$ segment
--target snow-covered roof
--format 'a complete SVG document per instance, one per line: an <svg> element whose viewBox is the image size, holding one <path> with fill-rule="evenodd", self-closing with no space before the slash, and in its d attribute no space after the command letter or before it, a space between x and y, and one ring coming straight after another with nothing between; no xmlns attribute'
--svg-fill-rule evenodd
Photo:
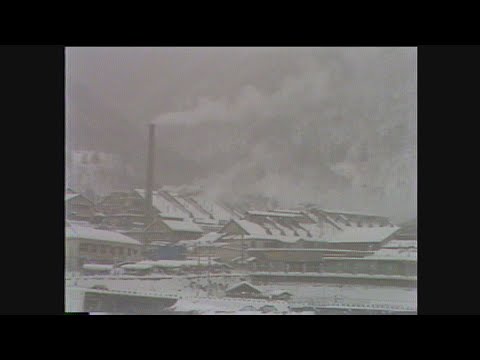
<svg viewBox="0 0 480 360"><path fill-rule="evenodd" d="M317 238L323 237L324 233L323 229L316 224L312 224L306 223L308 224L301 224L301 227L310 233L312 237ZM304 235L305 239L306 239L310 238L307 236L306 238ZM299 230L296 231L301 235Z"/></svg>
<svg viewBox="0 0 480 360"><path fill-rule="evenodd" d="M218 220L229 220L234 218L238 218L239 216L230 210L227 209L219 203L218 205L215 201L211 200L204 196L195 196L191 198L196 201L203 208L213 215L214 218Z"/></svg>
<svg viewBox="0 0 480 360"><path fill-rule="evenodd" d="M286 213L296 214L299 215L303 215L303 212L300 210L281 209L274 209L273 212Z"/></svg>
<svg viewBox="0 0 480 360"><path fill-rule="evenodd" d="M152 264L142 263L137 263L133 264L126 264L120 267L126 270L149 270L153 268L153 266Z"/></svg>
<svg viewBox="0 0 480 360"><path fill-rule="evenodd" d="M340 224L337 222L331 217L327 215L325 215L325 219L332 224L338 228L338 229L342 230L346 227L344 225Z"/></svg>
<svg viewBox="0 0 480 360"><path fill-rule="evenodd" d="M181 208L176 204L168 200L163 196L155 191L152 191L152 203L153 207L157 209L161 214L163 216L182 218L189 218L189 213L185 210ZM145 190L141 189L134 189L135 192L139 194L143 198L145 198Z"/></svg>
<svg viewBox="0 0 480 360"><path fill-rule="evenodd" d="M198 232L202 233L203 231L198 225L190 221L184 220L185 221L166 220L162 220L171 230L176 231L194 232Z"/></svg>
<svg viewBox="0 0 480 360"><path fill-rule="evenodd" d="M248 263L252 262L256 260L256 257L249 257L243 260L244 263ZM242 257L240 256L232 259L231 262L238 263L242 263Z"/></svg>
<svg viewBox="0 0 480 360"><path fill-rule="evenodd" d="M98 241L102 241L118 243L136 245L142 245L136 240L131 238L117 232L110 231L97 229L89 227L73 225L66 228L66 238L69 239L77 238Z"/></svg>
<svg viewBox="0 0 480 360"><path fill-rule="evenodd" d="M210 213L209 213L199 205L197 204L195 205L191 203L191 200L188 200L188 196L187 198L183 197L176 195L178 196L174 196L176 200L177 201L188 211L192 214L194 218L201 219L207 219L210 217Z"/></svg>
<svg viewBox="0 0 480 360"><path fill-rule="evenodd" d="M117 214L112 214L102 215L108 218L125 217L131 217L142 218L146 215L141 214L129 213L115 213Z"/></svg>
<svg viewBox="0 0 480 360"><path fill-rule="evenodd" d="M149 246L174 246L177 244L172 244L171 242L165 241L153 241L149 243Z"/></svg>
<svg viewBox="0 0 480 360"><path fill-rule="evenodd" d="M343 231L337 233L331 237L327 238L326 241L330 243L361 243L380 242L384 240L396 232L400 228L396 227L387 226L385 227L361 227L347 228Z"/></svg>
<svg viewBox="0 0 480 360"><path fill-rule="evenodd" d="M295 236L295 231L297 231L297 233L299 236L301 231L303 230L295 226L294 229L291 229L291 228L284 225L279 222L274 220L270 218L267 218L271 221L274 221L276 228L280 229L286 236ZM304 231L303 232L306 236L306 232Z"/></svg>
<svg viewBox="0 0 480 360"><path fill-rule="evenodd" d="M231 235L223 237L222 240L275 240L286 243L294 243L302 239L301 237L297 236L293 236L271 235L268 234L264 235L258 234L244 236L240 235Z"/></svg>
<svg viewBox="0 0 480 360"><path fill-rule="evenodd" d="M268 293L269 295L278 296L285 294L292 295L292 293L286 290L279 289L275 289L275 290L268 291Z"/></svg>
<svg viewBox="0 0 480 360"><path fill-rule="evenodd" d="M194 260L192 259L190 260L155 260L157 261L150 260L146 260L135 263L137 264L144 265L148 265L156 267L165 268L170 268L193 267L200 266L217 265L221 264L213 260L208 261L208 259L198 259Z"/></svg>
<svg viewBox="0 0 480 360"><path fill-rule="evenodd" d="M381 260L386 261L400 261L413 262L417 262L417 258L415 257L393 256L389 256L371 255L373 256L368 256L363 258L351 257L333 257L328 259L331 260L344 260L363 261Z"/></svg>
<svg viewBox="0 0 480 360"><path fill-rule="evenodd" d="M415 249L410 248L396 249L391 249L383 248L376 251L371 255L366 257L369 258L377 258L375 259L387 258L392 259L390 258L403 259L417 259L417 250Z"/></svg>
<svg viewBox="0 0 480 360"><path fill-rule="evenodd" d="M253 222L243 219L241 220L232 220L238 225L249 234L252 235L256 234L261 235L268 235L268 234L265 229L261 226Z"/></svg>
<svg viewBox="0 0 480 360"><path fill-rule="evenodd" d="M417 248L417 241L415 240L392 240L383 246L383 248Z"/></svg>
<svg viewBox="0 0 480 360"><path fill-rule="evenodd" d="M205 314L210 313L215 314L219 311L229 311L242 313L241 309L248 307L251 307L255 309L259 309L266 305L274 306L277 310L285 312L288 311L288 303L286 302L275 301L275 302L257 299L243 299L235 298L237 299L227 298L181 298L170 308L176 311L180 311L187 312L194 311ZM256 310L253 314L260 314Z"/></svg>
<svg viewBox="0 0 480 360"><path fill-rule="evenodd" d="M225 234L223 233L214 232L210 232L195 240L183 240L178 242L178 244L183 245L189 245L193 246L204 245L208 245L222 238Z"/></svg>
<svg viewBox="0 0 480 360"><path fill-rule="evenodd" d="M69 193L65 194L65 201L67 201L78 196L80 196L80 194L72 194Z"/></svg>
<svg viewBox="0 0 480 360"><path fill-rule="evenodd" d="M324 212L332 214L338 214L359 216L368 217L372 217L385 218L387 217L375 214L358 212L351 211L337 210L331 209L317 208L313 208L315 209Z"/></svg>
<svg viewBox="0 0 480 360"><path fill-rule="evenodd" d="M231 286L224 291L228 293L240 287L245 286L259 293L262 293L262 290L245 281L238 283Z"/></svg>
<svg viewBox="0 0 480 360"><path fill-rule="evenodd" d="M297 218L302 215L300 214L296 214L284 212L264 211L247 211L247 214L261 216L268 216L287 217Z"/></svg>
<svg viewBox="0 0 480 360"><path fill-rule="evenodd" d="M361 254L366 256L371 255L375 252L371 251L353 250L341 249L319 248L249 248L247 252L262 252L266 251L285 252L320 252L337 253L341 254L344 253Z"/></svg>
<svg viewBox="0 0 480 360"><path fill-rule="evenodd" d="M84 270L99 271L109 271L113 269L113 265L97 264L84 264L83 267Z"/></svg>
<svg viewBox="0 0 480 360"><path fill-rule="evenodd" d="M218 220L212 219L200 218L202 219L196 218L192 221L195 223L201 225L208 225L221 226L223 225L219 225Z"/></svg>

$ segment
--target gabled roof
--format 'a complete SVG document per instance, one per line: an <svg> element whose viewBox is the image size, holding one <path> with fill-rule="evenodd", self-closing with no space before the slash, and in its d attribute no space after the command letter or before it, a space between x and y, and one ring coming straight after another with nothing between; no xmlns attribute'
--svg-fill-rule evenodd
<svg viewBox="0 0 480 360"><path fill-rule="evenodd" d="M78 196L82 196L79 194L66 193L65 196L65 201L67 201Z"/></svg>
<svg viewBox="0 0 480 360"><path fill-rule="evenodd" d="M239 288L244 287L252 291L260 294L261 292L262 294L262 290L261 290L249 283L244 281L237 284L233 285L225 290L226 293L230 292Z"/></svg>
<svg viewBox="0 0 480 360"><path fill-rule="evenodd" d="M86 197L84 195L75 193L76 194L66 193L65 194L65 201L68 201L74 198L80 197L86 200L92 204L93 206L93 201L92 201Z"/></svg>
<svg viewBox="0 0 480 360"><path fill-rule="evenodd" d="M173 231L181 231L190 232L203 233L203 230L196 224L190 221L162 220L161 221L166 225Z"/></svg>
<svg viewBox="0 0 480 360"><path fill-rule="evenodd" d="M190 215L187 210L180 206L180 205L173 202L168 199L160 193L156 191L152 191L152 206L159 211L162 216L174 217L185 218L189 218ZM143 198L147 195L144 189L135 189L133 190Z"/></svg>
<svg viewBox="0 0 480 360"><path fill-rule="evenodd" d="M242 228L244 231L251 235L268 235L267 231L261 226L253 222L244 219L240 220L233 219L232 221Z"/></svg>

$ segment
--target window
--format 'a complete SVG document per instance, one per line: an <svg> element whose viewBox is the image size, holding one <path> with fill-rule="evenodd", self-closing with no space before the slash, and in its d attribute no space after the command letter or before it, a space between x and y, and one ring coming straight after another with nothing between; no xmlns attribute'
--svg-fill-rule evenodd
<svg viewBox="0 0 480 360"><path fill-rule="evenodd" d="M88 245L86 244L80 244L79 246L79 250L82 252L87 252L88 250Z"/></svg>
<svg viewBox="0 0 480 360"><path fill-rule="evenodd" d="M110 247L110 253L113 255L115 255L115 248L114 247Z"/></svg>
<svg viewBox="0 0 480 360"><path fill-rule="evenodd" d="M100 247L100 253L104 254L105 252L106 254L106 246L102 245Z"/></svg>
<svg viewBox="0 0 480 360"><path fill-rule="evenodd" d="M90 245L89 250L90 252L95 253L96 253L97 249L98 248L94 245Z"/></svg>
<svg viewBox="0 0 480 360"><path fill-rule="evenodd" d="M128 256L131 256L131 250L132 249L128 248Z"/></svg>

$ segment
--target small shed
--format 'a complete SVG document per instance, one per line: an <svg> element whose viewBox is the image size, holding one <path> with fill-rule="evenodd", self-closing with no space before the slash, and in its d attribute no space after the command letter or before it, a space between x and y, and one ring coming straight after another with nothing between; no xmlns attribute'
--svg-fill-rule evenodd
<svg viewBox="0 0 480 360"><path fill-rule="evenodd" d="M250 298L248 297L257 298L265 298L265 296L261 290L249 283L245 281L242 282L234 285L230 287L225 290L226 296L231 297L243 297Z"/></svg>

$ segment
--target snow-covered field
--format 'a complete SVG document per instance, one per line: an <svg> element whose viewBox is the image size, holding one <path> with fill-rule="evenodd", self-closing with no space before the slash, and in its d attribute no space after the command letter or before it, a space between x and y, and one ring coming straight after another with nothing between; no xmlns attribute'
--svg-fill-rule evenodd
<svg viewBox="0 0 480 360"><path fill-rule="evenodd" d="M263 291L268 292L275 290L285 290L293 295L289 304L300 304L316 306L335 303L365 306L377 305L388 306L400 306L415 310L417 306L417 289L407 288L379 286L365 286L322 284L294 284L290 283L280 283L259 285L255 286ZM194 308L195 299L192 304L192 298L220 298L224 297L224 290L228 287L241 281L245 275L218 275L211 278L210 294L207 290L208 282L207 276L173 276L164 279L130 278L115 279L111 276L103 278L99 276L91 277L80 277L66 280L66 286L74 286L84 288L90 288L96 285L104 285L110 290L157 292L165 295L177 297L189 303L188 308ZM199 309L211 314L215 307L215 299L197 301ZM67 296L66 303L73 303ZM223 308L223 302L219 301L219 306ZM234 311L229 305L228 310ZM234 305L231 299L228 303ZM179 302L180 307L184 306Z"/></svg>
<svg viewBox="0 0 480 360"><path fill-rule="evenodd" d="M289 292L293 295L291 301L300 303L315 304L332 301L337 302L359 304L405 305L416 309L417 299L417 290L413 288L385 287L386 286L363 286L320 284L297 284L287 283L281 284L277 283L274 285L267 285L257 286L260 290L269 291L279 289L285 290Z"/></svg>

